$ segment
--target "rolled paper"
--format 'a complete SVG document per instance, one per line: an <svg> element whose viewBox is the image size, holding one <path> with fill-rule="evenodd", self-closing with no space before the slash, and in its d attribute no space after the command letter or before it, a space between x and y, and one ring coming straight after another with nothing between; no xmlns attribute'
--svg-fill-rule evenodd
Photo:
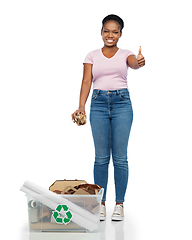
<svg viewBox="0 0 192 240"><path fill-rule="evenodd" d="M77 213L87 219L95 223L98 223L99 220L97 216L94 214L84 209L73 203L67 199L65 199L62 195L58 195L36 184L29 181L24 181L26 182L22 185L36 192L45 196L45 197L54 201L58 204L60 204L67 205L72 211Z"/></svg>
<svg viewBox="0 0 192 240"><path fill-rule="evenodd" d="M47 194L42 194L27 187L23 185L20 190L24 192L43 204L52 209L56 209L59 203L60 204L66 204L69 208L72 214L72 221L84 228L90 230L88 231L93 231L98 229L98 224L95 223L91 221L84 216L82 216L77 213L71 209L69 205L68 205L62 200L67 200L60 197L59 202L55 202L55 199L49 199L47 196ZM62 212L59 213L63 216L65 216L66 215ZM44 191L50 191L45 189ZM57 195L53 193L54 195L58 196ZM50 198L51 193L50 196L49 194L48 194ZM70 202L69 200L68 202Z"/></svg>
<svg viewBox="0 0 192 240"><path fill-rule="evenodd" d="M31 208L37 208L39 204L38 202L34 200L31 200L28 202L28 206Z"/></svg>
<svg viewBox="0 0 192 240"><path fill-rule="evenodd" d="M30 208L28 209L29 213L29 222L33 223L37 223L39 220L39 216L38 218L39 212L38 208Z"/></svg>
<svg viewBox="0 0 192 240"><path fill-rule="evenodd" d="M33 223L37 223L39 219L38 216L39 212L38 205L39 207L39 203L33 199L30 199L28 203L29 218L29 222Z"/></svg>

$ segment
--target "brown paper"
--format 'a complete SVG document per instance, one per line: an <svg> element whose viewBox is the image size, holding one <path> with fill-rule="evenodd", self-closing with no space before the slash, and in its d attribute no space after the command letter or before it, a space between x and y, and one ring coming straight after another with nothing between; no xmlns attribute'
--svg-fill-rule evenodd
<svg viewBox="0 0 192 240"><path fill-rule="evenodd" d="M73 180L69 180L63 179L65 180L56 180L49 188L49 190L56 193L57 194L64 194L64 192L65 192L69 189L73 189L73 187L79 185L79 184L83 184L88 183L84 180L76 180L78 179Z"/></svg>

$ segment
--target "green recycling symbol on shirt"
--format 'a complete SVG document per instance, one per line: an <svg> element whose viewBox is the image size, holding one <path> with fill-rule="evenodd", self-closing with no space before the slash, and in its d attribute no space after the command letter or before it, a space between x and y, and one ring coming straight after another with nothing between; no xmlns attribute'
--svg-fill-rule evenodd
<svg viewBox="0 0 192 240"><path fill-rule="evenodd" d="M70 222L72 218L72 214L69 210L69 208L65 205L58 205L55 212L54 210L52 214L52 215L56 223L61 224L63 224L64 222L65 225L69 223ZM61 217L60 213L61 211L63 212L64 210L65 214L64 213L65 217Z"/></svg>

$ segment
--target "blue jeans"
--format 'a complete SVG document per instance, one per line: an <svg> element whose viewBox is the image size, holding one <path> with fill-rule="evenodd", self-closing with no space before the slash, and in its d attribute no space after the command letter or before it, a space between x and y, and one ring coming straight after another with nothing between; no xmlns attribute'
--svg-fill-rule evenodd
<svg viewBox="0 0 192 240"><path fill-rule="evenodd" d="M124 197L126 192L128 181L128 166L127 153L128 141L130 133L132 123L133 119L133 113L132 106L129 94L128 89L124 89L108 91L94 89L92 95L90 115L90 120L95 148L94 176L94 183L100 185L104 188L104 193L102 201L106 201L106 197L108 178L108 168L110 160L110 156L112 155L114 170L114 177L116 197L116 202L124 202Z"/></svg>

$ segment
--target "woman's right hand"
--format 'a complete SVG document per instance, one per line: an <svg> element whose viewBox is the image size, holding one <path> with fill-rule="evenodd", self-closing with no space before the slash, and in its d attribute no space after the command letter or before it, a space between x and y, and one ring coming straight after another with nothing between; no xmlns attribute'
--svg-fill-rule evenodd
<svg viewBox="0 0 192 240"><path fill-rule="evenodd" d="M77 109L71 116L72 116L72 120L75 121L75 120L80 114L84 114L85 116L85 108L83 107L81 107Z"/></svg>

